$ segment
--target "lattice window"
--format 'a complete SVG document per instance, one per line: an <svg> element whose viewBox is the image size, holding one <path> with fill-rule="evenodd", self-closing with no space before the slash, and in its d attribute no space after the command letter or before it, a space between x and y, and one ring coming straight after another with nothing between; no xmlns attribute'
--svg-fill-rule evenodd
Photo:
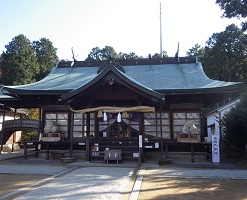
<svg viewBox="0 0 247 200"><path fill-rule="evenodd" d="M66 138L67 136L68 138L68 113L46 113L45 116L45 132L55 132L64 133Z"/></svg>
<svg viewBox="0 0 247 200"><path fill-rule="evenodd" d="M200 113L198 112L173 112L173 122L174 138L177 138L177 133L186 132L190 132L193 125L197 130L199 134L200 132Z"/></svg>
<svg viewBox="0 0 247 200"><path fill-rule="evenodd" d="M145 113L144 116L144 127L145 137L150 138L154 137L153 138L157 137L160 138L162 132L162 137L168 139L172 138L171 137L170 130L170 121L169 114L168 112L164 112L162 113Z"/></svg>
<svg viewBox="0 0 247 200"><path fill-rule="evenodd" d="M87 120L87 116L84 112L84 114L78 113L74 113L74 118L73 133L73 137L85 138L86 137L87 125L86 127ZM94 113L90 113L90 132L89 137L94 138L95 136L95 115Z"/></svg>

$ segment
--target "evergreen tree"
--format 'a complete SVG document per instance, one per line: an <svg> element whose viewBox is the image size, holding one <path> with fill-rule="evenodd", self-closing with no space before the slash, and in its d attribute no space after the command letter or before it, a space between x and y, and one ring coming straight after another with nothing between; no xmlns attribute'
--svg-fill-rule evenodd
<svg viewBox="0 0 247 200"><path fill-rule="evenodd" d="M168 56L166 51L164 51L163 50L162 55L160 53L156 53L150 57L155 58L167 58Z"/></svg>
<svg viewBox="0 0 247 200"><path fill-rule="evenodd" d="M247 94L246 92L242 94L242 95L240 103L239 103L226 114L224 116L220 122L221 123L222 131L222 141L229 147L239 149L237 148L243 149L245 145L246 143L247 145Z"/></svg>
<svg viewBox="0 0 247 200"><path fill-rule="evenodd" d="M39 64L40 72L36 77L36 81L40 80L46 76L51 70L54 66L54 63L58 61L58 58L56 53L57 49L53 47L53 46L52 42L45 38L42 38L38 41L34 41L32 44L35 50L35 54L38 62Z"/></svg>
<svg viewBox="0 0 247 200"><path fill-rule="evenodd" d="M99 60L101 60L101 51L99 47L96 47L92 49L88 55L88 58L87 56L86 61Z"/></svg>
<svg viewBox="0 0 247 200"><path fill-rule="evenodd" d="M6 50L6 51L2 53L1 58L2 56L1 69L2 74L1 77L1 84L6 85L16 85L32 83L36 81L36 77L39 72L39 64L38 66L37 60L35 56L34 49L31 44L29 40L22 34L20 34L12 39L12 40L9 44L5 46Z"/></svg>
<svg viewBox="0 0 247 200"><path fill-rule="evenodd" d="M202 48L199 44L195 44L195 46L188 50L186 53L187 56L192 57L200 55L204 55L204 48Z"/></svg>
<svg viewBox="0 0 247 200"><path fill-rule="evenodd" d="M222 16L226 18L246 18L247 14L247 1L245 0L216 0L216 5L217 3L224 12ZM242 30L245 31L247 30L247 21L243 21L241 25L242 25Z"/></svg>
<svg viewBox="0 0 247 200"><path fill-rule="evenodd" d="M218 33L214 33L209 39L206 43L206 47L204 48L205 52L203 60L203 64L205 72L210 78L218 80L227 81L242 81L247 80L247 35L245 35L243 31L233 24L226 27L225 31Z"/></svg>
<svg viewBox="0 0 247 200"><path fill-rule="evenodd" d="M98 47L93 48L86 59L86 61L97 60L106 60L110 58L110 57L116 59L135 59L140 58L134 52L128 53L123 53L121 52L117 53L114 49L114 48L110 46L106 46L102 49L101 49Z"/></svg>

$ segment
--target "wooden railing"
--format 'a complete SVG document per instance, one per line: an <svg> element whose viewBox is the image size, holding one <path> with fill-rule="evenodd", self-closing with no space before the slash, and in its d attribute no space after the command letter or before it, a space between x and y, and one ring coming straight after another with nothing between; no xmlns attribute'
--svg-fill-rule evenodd
<svg viewBox="0 0 247 200"><path fill-rule="evenodd" d="M18 130L38 130L39 128L39 122L38 120L26 119L14 119L16 120L12 120L4 121L3 126L4 129L7 130L5 129Z"/></svg>

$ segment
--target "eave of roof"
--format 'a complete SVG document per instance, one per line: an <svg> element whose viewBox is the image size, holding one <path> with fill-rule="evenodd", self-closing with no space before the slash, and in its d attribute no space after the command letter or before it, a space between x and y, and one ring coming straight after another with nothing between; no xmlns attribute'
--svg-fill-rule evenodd
<svg viewBox="0 0 247 200"><path fill-rule="evenodd" d="M2 91L0 91L0 99L3 100L11 100L15 98L13 97L2 93Z"/></svg>
<svg viewBox="0 0 247 200"><path fill-rule="evenodd" d="M98 82L106 79L108 75L113 76L118 79L118 81L122 80L121 81L122 84L128 87L134 88L136 90L142 93L144 93L151 97L155 98L157 101L161 99L163 96L164 95L151 89L137 82L130 77L129 77L124 73L117 69L114 65L110 64L102 71L93 79L81 87L74 90L61 96L61 97L64 101L68 101L70 99L86 90L96 83Z"/></svg>
<svg viewBox="0 0 247 200"><path fill-rule="evenodd" d="M190 58L180 58L180 61L175 60L170 58L171 59L135 59L130 61L128 60L119 60L119 62L126 72L120 76L125 76L125 81L128 82L128 80L137 87L147 88L158 93L169 94L191 94L225 92L238 89L242 83L238 82L226 82L209 79L205 74L201 65ZM19 95L62 95L82 87L86 85L98 76L97 71L103 65L105 61L98 61L82 62L80 61L75 63L72 67L70 66L71 62L61 62L43 79L35 83L16 86L4 86L3 90L3 94L12 96Z"/></svg>
<svg viewBox="0 0 247 200"><path fill-rule="evenodd" d="M219 112L223 112L222 111L227 109L233 107L238 104L241 100L242 99L238 98L236 99L235 99L221 106L216 108L209 112L204 115L206 117Z"/></svg>
<svg viewBox="0 0 247 200"><path fill-rule="evenodd" d="M173 95L182 94L209 94L221 93L225 93L233 91L237 92L241 90L241 88L240 86L244 84L241 82L239 82L233 85L222 86L209 88L205 88L187 89L179 89L161 90L155 90L161 93Z"/></svg>

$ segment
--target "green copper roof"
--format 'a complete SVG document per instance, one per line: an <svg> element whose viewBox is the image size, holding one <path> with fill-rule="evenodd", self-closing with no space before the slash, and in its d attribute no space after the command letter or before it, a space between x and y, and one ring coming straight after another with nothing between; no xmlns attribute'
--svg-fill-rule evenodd
<svg viewBox="0 0 247 200"><path fill-rule="evenodd" d="M201 92L216 89L224 89L238 86L241 82L226 82L209 79L204 72L201 63L191 62L176 62L168 63L156 62L156 63L145 61L145 63L134 62L125 64L120 62L121 66L124 70L123 74L131 81L150 89L156 91L167 93L181 92L182 93L187 91L194 92ZM77 62L72 68L69 62L59 64L57 67L53 68L51 72L45 78L38 82L31 84L15 86L6 86L3 88L11 93L33 94L36 93L48 94L53 93L62 94L79 88L95 78L99 75L97 72L103 64L103 62ZM6 91L3 93L7 94Z"/></svg>
<svg viewBox="0 0 247 200"><path fill-rule="evenodd" d="M121 82L121 85L128 87L132 86L130 87L134 90L143 95L147 96L153 100L158 101L163 98L164 95L141 84L125 74L125 70L122 68L120 69L112 64L110 64L105 67L106 68L102 68L98 76L91 81L76 89L61 96L62 99L65 100L70 101L71 98L74 99L75 94L76 96L81 93L85 93L86 90L93 87L95 83L100 83L100 81L102 85L107 82L112 82L112 84L116 82Z"/></svg>

